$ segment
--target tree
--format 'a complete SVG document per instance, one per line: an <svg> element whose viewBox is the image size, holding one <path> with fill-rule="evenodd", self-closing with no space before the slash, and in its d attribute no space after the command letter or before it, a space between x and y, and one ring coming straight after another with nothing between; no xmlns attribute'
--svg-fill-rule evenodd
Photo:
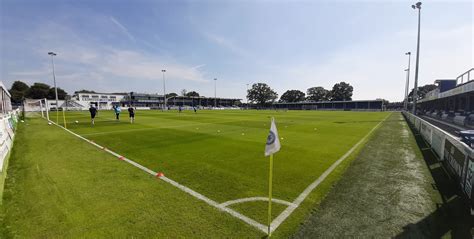
<svg viewBox="0 0 474 239"><path fill-rule="evenodd" d="M187 92L187 90L186 89L182 89L181 91L181 95L184 96L186 96Z"/></svg>
<svg viewBox="0 0 474 239"><path fill-rule="evenodd" d="M11 99L12 103L21 103L22 101L26 96L28 89L29 91L29 86L25 83L21 81L15 81L12 85L11 89L9 91L11 95Z"/></svg>
<svg viewBox="0 0 474 239"><path fill-rule="evenodd" d="M191 92L187 92L186 95L186 96L191 97L199 97L200 96L198 92L194 91L189 91Z"/></svg>
<svg viewBox="0 0 474 239"><path fill-rule="evenodd" d="M331 100L334 101L345 101L352 100L353 91L353 87L349 84L344 82L339 82L341 83L336 83L333 87L332 91L331 92Z"/></svg>
<svg viewBox="0 0 474 239"><path fill-rule="evenodd" d="M26 95L27 98L36 99L40 99L47 98L50 88L50 86L46 84L40 83L34 83L27 92Z"/></svg>
<svg viewBox="0 0 474 239"><path fill-rule="evenodd" d="M77 91L74 93L97 93L95 91L82 89L82 90Z"/></svg>
<svg viewBox="0 0 474 239"><path fill-rule="evenodd" d="M252 103L256 102L261 106L265 105L265 103L269 102L273 102L278 96L278 94L266 84L264 83L256 83L252 85L252 88L247 91L247 97Z"/></svg>
<svg viewBox="0 0 474 239"><path fill-rule="evenodd" d="M420 87L418 87L417 94L417 100L423 99L427 93L437 88L437 86L433 84L428 84ZM413 100L414 89L413 88L409 94L408 98L409 102L412 102Z"/></svg>
<svg viewBox="0 0 474 239"><path fill-rule="evenodd" d="M305 99L305 93L301 92L303 91L295 90L287 90L282 96L281 95L280 102L297 102L304 101Z"/></svg>
<svg viewBox="0 0 474 239"><path fill-rule="evenodd" d="M166 94L166 98L170 98L178 96L178 94L176 93L168 93L170 94Z"/></svg>
<svg viewBox="0 0 474 239"><path fill-rule="evenodd" d="M308 89L307 90L307 100L316 101L327 101L331 99L331 93L329 90L323 89L325 88L318 86L320 87L312 87Z"/></svg>
<svg viewBox="0 0 474 239"><path fill-rule="evenodd" d="M66 92L62 89L58 87L58 99L60 100L64 100L66 98L67 94L67 92ZM56 99L55 94L55 89L54 87L49 89L47 99Z"/></svg>

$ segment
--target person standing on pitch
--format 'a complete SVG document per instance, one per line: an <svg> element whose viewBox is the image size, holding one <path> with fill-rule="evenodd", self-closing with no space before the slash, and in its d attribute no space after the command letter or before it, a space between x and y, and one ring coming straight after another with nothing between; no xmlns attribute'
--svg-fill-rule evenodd
<svg viewBox="0 0 474 239"><path fill-rule="evenodd" d="M91 122L93 126L95 124L94 120L97 113L97 109L91 104L89 110L91 117Z"/></svg>
<svg viewBox="0 0 474 239"><path fill-rule="evenodd" d="M135 114L135 110L131 105L128 109L130 119L130 123L134 123Z"/></svg>
<svg viewBox="0 0 474 239"><path fill-rule="evenodd" d="M119 122L119 117L121 110L120 106L118 105L117 105L113 107L115 114L117 122L118 120Z"/></svg>

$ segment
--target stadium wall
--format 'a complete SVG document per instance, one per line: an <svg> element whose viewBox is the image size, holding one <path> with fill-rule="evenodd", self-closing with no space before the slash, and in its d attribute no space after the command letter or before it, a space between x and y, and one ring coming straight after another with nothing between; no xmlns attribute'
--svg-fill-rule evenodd
<svg viewBox="0 0 474 239"><path fill-rule="evenodd" d="M2 114L0 121L0 180L0 205L2 200L1 199L3 195L4 183L7 173L8 159L10 155L11 150L13 146L14 139L16 127L18 120L18 110L14 110L16 111L11 111L7 113Z"/></svg>
<svg viewBox="0 0 474 239"><path fill-rule="evenodd" d="M474 150L457 138L439 128L412 114L404 111L403 113L407 121L412 124L421 135L425 141L429 144L433 151L437 154L438 158L453 177L459 185L465 195L470 203L471 209L471 213L474 212Z"/></svg>
<svg viewBox="0 0 474 239"><path fill-rule="evenodd" d="M297 102L279 103L275 103L271 106L277 109L300 110L333 110L356 111L380 111L385 109L384 102L383 100L358 100L356 101L335 101L307 102Z"/></svg>

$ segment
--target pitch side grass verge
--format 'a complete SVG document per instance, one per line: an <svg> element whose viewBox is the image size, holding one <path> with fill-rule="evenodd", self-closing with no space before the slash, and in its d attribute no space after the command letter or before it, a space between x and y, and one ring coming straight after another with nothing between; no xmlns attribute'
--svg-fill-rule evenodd
<svg viewBox="0 0 474 239"><path fill-rule="evenodd" d="M440 196L433 185L435 185L433 179L413 136L410 130L400 113L394 113L380 128L366 145L340 180L322 203L305 222L294 236L296 238L357 237L372 237L381 238L392 237L411 238L432 237L434 222L431 215L436 214L437 206L441 201Z"/></svg>
<svg viewBox="0 0 474 239"><path fill-rule="evenodd" d="M43 119L31 119L21 125L20 123L11 157L4 195L1 218L0 238L95 238L158 237L260 237L264 234L232 217L216 210L206 204L143 172L97 149L57 127L47 125Z"/></svg>

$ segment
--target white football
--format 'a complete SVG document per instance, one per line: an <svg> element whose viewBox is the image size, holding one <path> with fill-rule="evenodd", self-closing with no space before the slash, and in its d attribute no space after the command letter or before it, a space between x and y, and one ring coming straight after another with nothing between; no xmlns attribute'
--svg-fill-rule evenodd
<svg viewBox="0 0 474 239"><path fill-rule="evenodd" d="M80 121L76 120L75 123L78 124L79 122Z"/></svg>
<svg viewBox="0 0 474 239"><path fill-rule="evenodd" d="M48 122L48 125L52 125L52 123L50 122Z"/></svg>

